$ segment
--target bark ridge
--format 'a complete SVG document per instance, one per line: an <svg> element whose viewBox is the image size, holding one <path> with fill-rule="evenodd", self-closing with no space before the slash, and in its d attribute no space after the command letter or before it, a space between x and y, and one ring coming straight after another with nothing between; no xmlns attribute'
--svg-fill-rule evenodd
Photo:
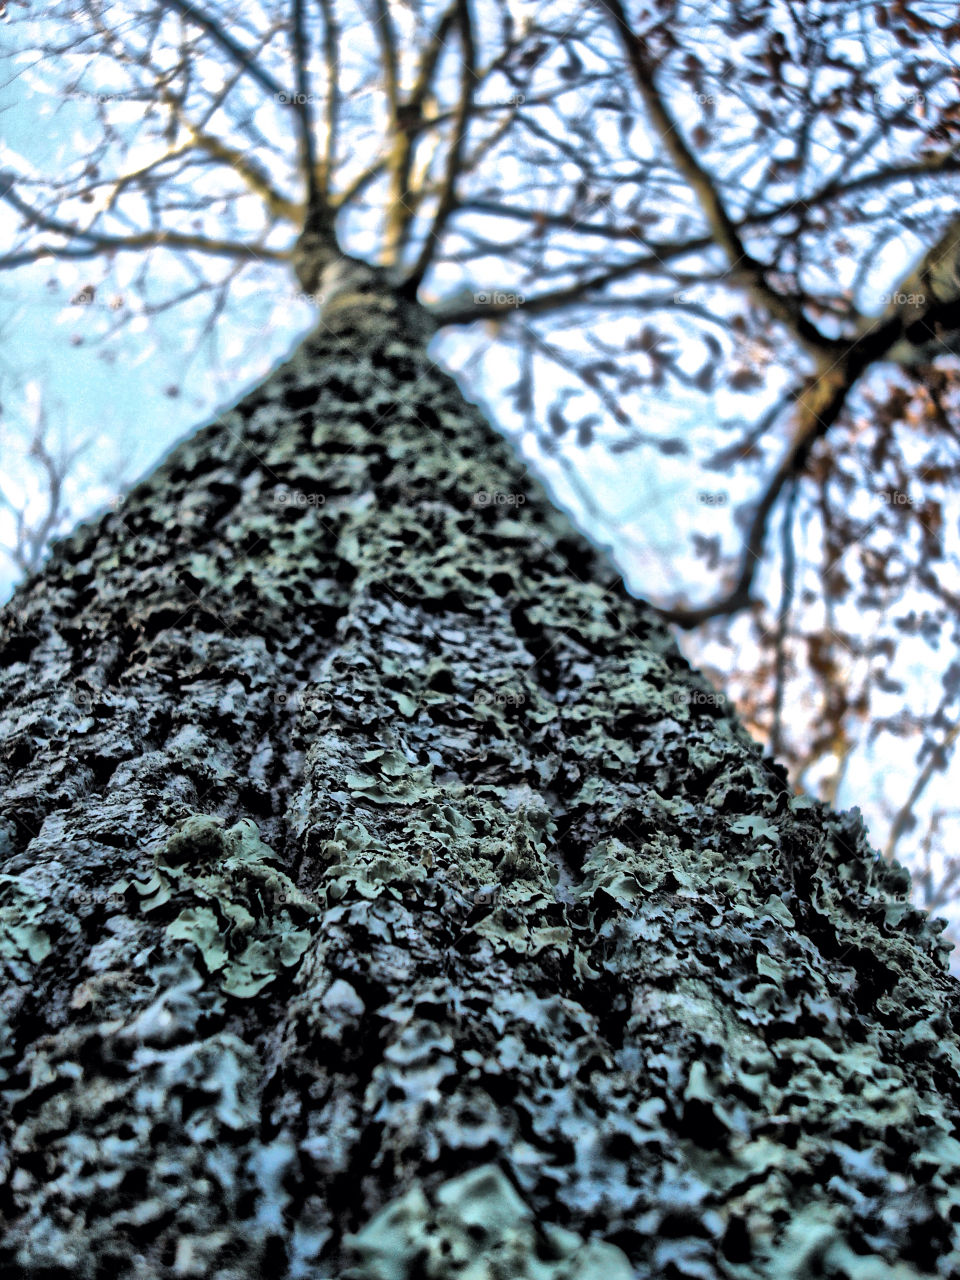
<svg viewBox="0 0 960 1280"><path fill-rule="evenodd" d="M0 1260L12 1276L409 1279L626 1280L632 1276L893 1280L960 1273L959 1002L937 926L909 904L907 875L871 850L859 819L794 796L644 603L631 598L427 353L431 320L370 275L329 300L319 328L254 391L183 444L117 508L66 539L2 614L0 732L0 1216Z"/></svg>

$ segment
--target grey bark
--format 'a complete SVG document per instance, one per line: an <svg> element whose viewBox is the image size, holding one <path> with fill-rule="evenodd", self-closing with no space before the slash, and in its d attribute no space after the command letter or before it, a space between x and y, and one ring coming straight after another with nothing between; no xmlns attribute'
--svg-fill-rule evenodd
<svg viewBox="0 0 960 1280"><path fill-rule="evenodd" d="M1 1264L11 1276L493 1280L844 1276L885 1280L960 1274L959 1003L937 926L908 903L908 877L869 848L859 818L792 795L719 695L688 667L664 627L553 508L498 435L426 354L432 323L422 310L356 270L331 294L316 332L234 408L184 442L114 510L65 539L4 611L2 638L0 1169Z"/></svg>

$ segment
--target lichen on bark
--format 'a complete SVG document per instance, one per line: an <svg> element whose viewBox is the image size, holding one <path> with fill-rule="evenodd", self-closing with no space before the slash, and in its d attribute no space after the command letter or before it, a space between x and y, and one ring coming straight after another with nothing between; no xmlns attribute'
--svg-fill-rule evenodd
<svg viewBox="0 0 960 1280"><path fill-rule="evenodd" d="M858 818L794 796L646 606L629 596L428 353L429 316L356 271L296 352L236 405L182 444L114 510L65 539L3 612L0 770L0 1216L0 1260L13 1275L100 1277L540 1278L845 1276L858 1280L954 1275L960 1270L959 1003L936 925L909 904L907 876L871 850Z"/></svg>

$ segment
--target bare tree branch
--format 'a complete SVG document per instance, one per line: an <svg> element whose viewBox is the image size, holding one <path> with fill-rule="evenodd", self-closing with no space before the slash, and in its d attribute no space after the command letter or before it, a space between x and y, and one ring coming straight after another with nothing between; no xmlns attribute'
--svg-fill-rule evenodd
<svg viewBox="0 0 960 1280"><path fill-rule="evenodd" d="M184 120L193 144L215 159L228 165L241 177L250 190L261 198L269 214L274 218L301 225L305 214L304 206L298 202L287 198L273 185L257 163L242 152L210 134L195 128Z"/></svg>
<svg viewBox="0 0 960 1280"><path fill-rule="evenodd" d="M179 250L193 250L214 256L270 262L288 262L291 251L273 249L261 244L251 245L240 242L214 240L198 235L160 231L142 233L129 236L103 236L89 237L86 244L79 246L62 246L42 244L28 250L16 251L0 256L0 270L7 270L34 263L45 258L80 260L94 258L106 252L123 251L136 251L157 247Z"/></svg>
<svg viewBox="0 0 960 1280"><path fill-rule="evenodd" d="M252 258L273 261L287 261L290 252L270 249L262 245L250 245L232 241L210 239L201 235L163 230L154 230L123 236L85 230L50 217L31 207L14 190L15 176L0 172L0 199L4 199L20 212L29 223L43 230L87 242L79 246L64 246L46 245L0 256L0 268L8 269L35 261L46 256L70 258L95 256L102 252L116 250L127 251L159 246L175 249L193 249L219 256Z"/></svg>
<svg viewBox="0 0 960 1280"><path fill-rule="evenodd" d="M671 258L680 257L700 249L709 248L712 243L711 237L701 237L695 240L662 244L655 247L652 253L629 259L601 272L578 281L572 285L524 298L523 301L510 301L474 304L455 298L437 306L433 311L442 325L459 325L472 323L521 312L535 315L558 311L575 305L602 305L602 299L590 296L611 283L626 279L639 272L657 268Z"/></svg>
<svg viewBox="0 0 960 1280"><path fill-rule="evenodd" d="M45 550L51 538L69 515L65 505L63 487L73 461L85 449L85 443L81 442L69 451L61 449L59 457L53 454L47 444L48 419L45 404L40 400L30 436L28 456L38 463L43 473L44 485L45 509L38 521L31 525L27 518L27 502L25 496L19 503L12 501L0 488L0 504L13 515L15 534L14 545L6 549L15 565L24 574L34 573L39 567Z"/></svg>
<svg viewBox="0 0 960 1280"><path fill-rule="evenodd" d="M569 232L613 240L644 241L649 228L643 224L635 223L625 227L575 218L572 214L560 214L520 207L482 198L470 198L462 201L458 206L461 212L473 212L489 214L511 220L530 223L539 229L549 227Z"/></svg>
<svg viewBox="0 0 960 1280"><path fill-rule="evenodd" d="M138 182L159 167L188 153L193 145L191 141L173 147L165 154L152 161L116 178L91 184L86 188L82 188L75 193L81 198L88 192L92 192L105 185L114 187L104 207L104 213L112 210L120 196L129 186Z"/></svg>
<svg viewBox="0 0 960 1280"><path fill-rule="evenodd" d="M710 618L732 614L748 605L756 570L763 556L768 518L785 483L804 468L814 443L824 436L840 415L853 388L866 369L880 359L910 360L912 351L931 359L931 350L953 350L960 324L960 215L951 222L918 266L903 279L888 310L877 320L868 323L854 341L846 344L830 343L832 351L842 351L829 366L823 358L819 370L798 399L793 438L754 510L734 587L720 599L698 608L663 608L660 615L684 628L696 627Z"/></svg>
<svg viewBox="0 0 960 1280"><path fill-rule="evenodd" d="M404 282L404 289L414 296L434 257L447 222L456 206L456 188L471 111L471 106L476 79L474 40L468 0L458 0L457 15L461 46L460 91L456 115L453 121L443 185L432 226L424 239L420 254L412 271Z"/></svg>
<svg viewBox="0 0 960 1280"><path fill-rule="evenodd" d="M960 735L960 722L951 728L942 742L931 751L925 764L917 776L906 800L898 812L892 824L884 850L884 856L889 862L894 859L897 844L914 820L914 808L935 773L946 768L949 758L949 754Z"/></svg>
<svg viewBox="0 0 960 1280"><path fill-rule="evenodd" d="M792 439L754 508L741 559L741 564L734 586L720 598L703 606L692 608L676 607L657 610L662 617L684 628L693 628L714 617L729 615L749 606L751 590L757 569L763 558L768 520L785 484L802 470L813 446L829 429L840 415L855 379L846 361L823 367L810 381L797 400L796 421Z"/></svg>
<svg viewBox="0 0 960 1280"><path fill-rule="evenodd" d="M294 105L301 171L307 191L307 219L312 221L321 216L322 192L318 179L314 138L314 118L311 89L308 71L308 53L304 27L304 0L292 0L291 15L291 45L296 87Z"/></svg>
<svg viewBox="0 0 960 1280"><path fill-rule="evenodd" d="M421 54L418 75L409 99L410 106L415 109L419 118L427 97L434 83L435 74L440 55L447 46L447 39L460 12L460 0L454 0L441 14L436 29L424 46Z"/></svg>
<svg viewBox="0 0 960 1280"><path fill-rule="evenodd" d="M799 299L785 297L770 285L764 266L749 253L710 176L687 146L679 126L655 86L652 68L641 38L630 27L620 0L600 0L601 4L611 15L643 102L661 141L682 175L697 197L716 242L726 252L734 275L745 280L754 296L779 320L787 325L802 343L813 351L825 350L830 346L818 329L802 315Z"/></svg>
<svg viewBox="0 0 960 1280"><path fill-rule="evenodd" d="M832 200L863 191L942 173L960 172L960 152L935 155L916 163L894 165L844 181L835 180L806 195L752 213L732 225L738 236L749 228L770 224L800 209L817 208ZM643 237L647 229L644 224L636 223L621 227L609 224L573 219L570 215L553 213L471 196L459 204L460 211L475 211L532 223L541 227L555 227L564 231L612 239L635 239ZM627 175L626 180L641 181L650 175Z"/></svg>
<svg viewBox="0 0 960 1280"><path fill-rule="evenodd" d="M390 110L389 151L386 161L390 174L390 198L387 212L383 256L386 263L398 262L405 245L411 224L424 194L409 188L415 141L426 127L438 128L437 119L426 121L424 117L425 104L433 87L441 53L447 46L447 37L460 12L461 0L455 0L441 15L437 27L421 53L417 78L407 101L401 103L396 82L396 59L395 34L391 24L381 21L378 25L384 67L386 89ZM384 0L376 0L378 11L385 10ZM389 71L393 65L393 80Z"/></svg>
<svg viewBox="0 0 960 1280"><path fill-rule="evenodd" d="M927 251L915 269L902 281L880 323L900 325L902 336L885 354L891 359L906 363L928 362L935 355L945 351L957 353L960 330L960 215L956 215L936 243Z"/></svg>
<svg viewBox="0 0 960 1280"><path fill-rule="evenodd" d="M202 27L219 47L248 75L278 101L287 96L286 90L260 65L258 61L239 45L215 19L201 10L190 0L168 0L169 5L182 14L184 18Z"/></svg>
<svg viewBox="0 0 960 1280"><path fill-rule="evenodd" d="M396 127L400 113L398 59L398 51L396 35L387 0L374 0L374 9L376 16L374 31L381 50L381 63L384 79L384 87L390 114L391 124Z"/></svg>
<svg viewBox="0 0 960 1280"><path fill-rule="evenodd" d="M340 30L332 0L318 0L323 20L323 50L327 82L324 119L325 127L324 158L321 166L320 181L321 195L324 203L329 204L332 178L337 162L337 147L341 99L339 53Z"/></svg>

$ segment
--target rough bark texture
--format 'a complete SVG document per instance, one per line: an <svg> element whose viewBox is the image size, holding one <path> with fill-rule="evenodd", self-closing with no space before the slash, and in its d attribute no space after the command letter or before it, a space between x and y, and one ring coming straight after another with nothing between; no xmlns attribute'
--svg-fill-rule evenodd
<svg viewBox="0 0 960 1280"><path fill-rule="evenodd" d="M35 1277L301 1277L313 1280L628 1280L632 1277L846 1277L879 1280L960 1273L959 1002L936 927L906 902L907 876L873 854L854 815L837 815L790 792L648 609L628 596L512 458L507 447L425 352L431 324L416 305L353 282L294 355L228 413L181 445L118 509L73 534L5 610L2 638L0 1196L4 1274Z"/></svg>

